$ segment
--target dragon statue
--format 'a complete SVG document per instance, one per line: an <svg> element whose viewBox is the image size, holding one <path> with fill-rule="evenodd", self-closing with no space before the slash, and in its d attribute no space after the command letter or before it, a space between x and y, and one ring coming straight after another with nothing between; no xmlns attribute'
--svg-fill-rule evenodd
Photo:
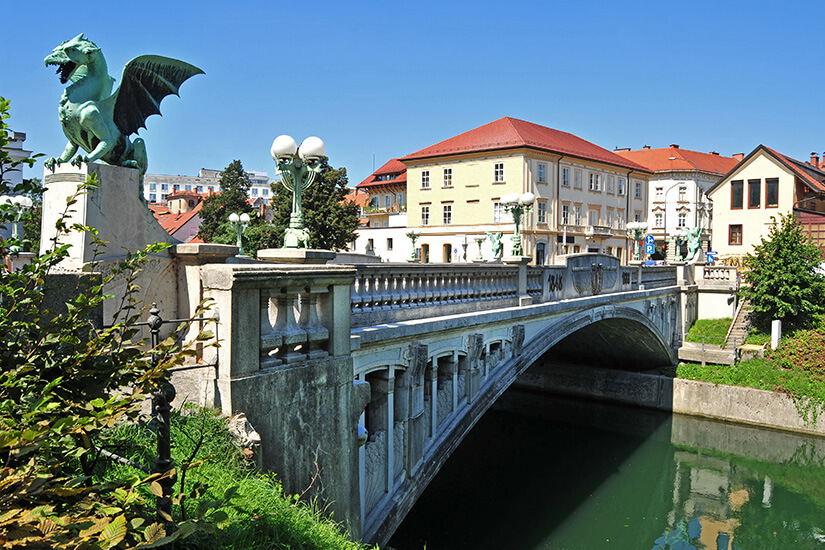
<svg viewBox="0 0 825 550"><path fill-rule="evenodd" d="M153 55L143 55L129 61L124 68L119 87L113 92L114 79L109 75L107 65L99 47L81 35L60 44L44 61L47 66L56 66L61 84L70 83L64 92L59 104L59 119L68 143L60 157L50 157L43 164L53 172L56 166L69 161L73 165L100 160L108 164L138 169L141 187L148 163L144 141L140 137L132 141L128 137L144 127L147 116L160 113L159 106L162 99L171 94L178 94L180 85L190 77L204 72L193 65L174 59ZM88 154L75 155L80 148Z"/></svg>

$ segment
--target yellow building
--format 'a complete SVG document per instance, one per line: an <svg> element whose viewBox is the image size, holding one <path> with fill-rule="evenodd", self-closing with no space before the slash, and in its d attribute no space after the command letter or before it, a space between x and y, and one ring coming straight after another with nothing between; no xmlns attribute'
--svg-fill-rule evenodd
<svg viewBox="0 0 825 550"><path fill-rule="evenodd" d="M599 252L616 255L627 261L629 245L625 229L628 222L646 220L647 189L650 170L574 135L521 120L505 117L401 158L407 169L408 227L422 234L418 243L424 261L439 262L473 261L478 255L477 242L489 232L503 232L504 257L512 254L513 217L504 210L501 200L506 195L532 192L537 199L523 224L524 252L537 264L553 263L557 255L580 252ZM493 258L488 238L481 246L485 260Z"/></svg>
<svg viewBox="0 0 825 550"><path fill-rule="evenodd" d="M720 182L708 190L707 194L713 204L712 233L712 249L719 253L720 259L741 257L753 251L753 247L761 242L761 237L767 237L774 218L778 218L780 214L796 213L813 237L818 239L819 228L825 227L825 171L814 154L809 162L803 162L786 156L761 144L724 176Z"/></svg>

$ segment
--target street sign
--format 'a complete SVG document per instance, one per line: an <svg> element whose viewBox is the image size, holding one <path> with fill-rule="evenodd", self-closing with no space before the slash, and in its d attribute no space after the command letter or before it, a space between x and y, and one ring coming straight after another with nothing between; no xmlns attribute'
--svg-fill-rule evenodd
<svg viewBox="0 0 825 550"><path fill-rule="evenodd" d="M713 265L715 263L716 257L719 253L715 251L706 251L705 254L706 256L706 260L709 265Z"/></svg>
<svg viewBox="0 0 825 550"><path fill-rule="evenodd" d="M655 248L654 244L646 244L645 247L645 254L654 254L655 252Z"/></svg>
<svg viewBox="0 0 825 550"><path fill-rule="evenodd" d="M651 245L655 243L655 240L653 236L651 235L647 235L644 241L646 245Z"/></svg>

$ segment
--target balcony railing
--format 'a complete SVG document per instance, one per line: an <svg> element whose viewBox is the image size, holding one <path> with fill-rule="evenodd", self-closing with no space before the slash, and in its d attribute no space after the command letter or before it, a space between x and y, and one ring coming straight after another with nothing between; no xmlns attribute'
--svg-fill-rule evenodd
<svg viewBox="0 0 825 550"><path fill-rule="evenodd" d="M586 237L609 237L613 235L613 230L609 227L605 226L591 225L586 227L585 232Z"/></svg>

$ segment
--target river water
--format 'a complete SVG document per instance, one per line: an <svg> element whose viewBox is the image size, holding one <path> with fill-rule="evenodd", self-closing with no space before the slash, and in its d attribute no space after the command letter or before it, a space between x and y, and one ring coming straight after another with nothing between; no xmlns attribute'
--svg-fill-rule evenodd
<svg viewBox="0 0 825 550"><path fill-rule="evenodd" d="M800 436L787 433L648 410L511 390L483 417L439 473L389 542L396 550L494 550L562 550L608 548L617 550L766 549L825 549L825 439Z"/></svg>

